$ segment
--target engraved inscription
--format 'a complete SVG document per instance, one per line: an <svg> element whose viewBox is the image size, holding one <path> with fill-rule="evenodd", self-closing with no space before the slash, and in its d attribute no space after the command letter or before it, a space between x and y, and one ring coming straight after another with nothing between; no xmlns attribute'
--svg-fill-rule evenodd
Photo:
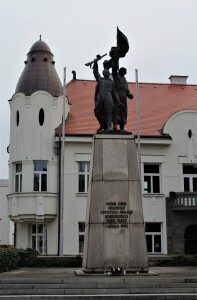
<svg viewBox="0 0 197 300"><path fill-rule="evenodd" d="M128 228L128 223L129 215L132 214L132 211L127 209L126 204L127 203L122 201L117 203L115 202L106 202L107 209L101 211L101 213L104 217L105 228Z"/></svg>

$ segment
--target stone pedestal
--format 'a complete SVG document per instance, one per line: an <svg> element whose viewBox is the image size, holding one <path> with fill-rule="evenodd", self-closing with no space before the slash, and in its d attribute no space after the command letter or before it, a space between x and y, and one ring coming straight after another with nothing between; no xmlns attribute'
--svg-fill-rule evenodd
<svg viewBox="0 0 197 300"><path fill-rule="evenodd" d="M103 272L108 265L121 267L127 271L136 272L148 272L148 262L145 236L141 194L135 141L132 135L116 135L95 135L93 142L93 146L90 175L90 183L88 195L88 200L86 221L83 266L84 272L95 273Z"/></svg>

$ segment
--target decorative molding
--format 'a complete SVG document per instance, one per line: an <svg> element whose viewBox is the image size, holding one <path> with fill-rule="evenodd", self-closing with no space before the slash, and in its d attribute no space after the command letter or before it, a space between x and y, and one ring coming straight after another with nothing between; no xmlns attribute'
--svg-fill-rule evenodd
<svg viewBox="0 0 197 300"><path fill-rule="evenodd" d="M54 97L53 99L52 97L52 107L56 109L58 106L58 99Z"/></svg>
<svg viewBox="0 0 197 300"><path fill-rule="evenodd" d="M28 108L32 105L32 101L30 97L25 97L25 106Z"/></svg>

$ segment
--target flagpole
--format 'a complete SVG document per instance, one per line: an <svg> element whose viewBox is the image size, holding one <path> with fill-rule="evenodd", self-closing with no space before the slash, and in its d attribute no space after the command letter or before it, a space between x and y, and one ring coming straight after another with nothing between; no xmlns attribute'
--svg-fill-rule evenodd
<svg viewBox="0 0 197 300"><path fill-rule="evenodd" d="M136 86L136 108L137 124L137 137L138 153L138 167L140 180L141 182L141 155L140 138L140 118L139 101L139 97L138 80L138 69L135 69Z"/></svg>
<svg viewBox="0 0 197 300"><path fill-rule="evenodd" d="M60 239L59 256L63 256L64 232L64 160L65 142L65 109L66 91L66 69L64 66L63 73L63 105L62 124L62 136L61 155L61 167L60 178L61 182L60 193Z"/></svg>

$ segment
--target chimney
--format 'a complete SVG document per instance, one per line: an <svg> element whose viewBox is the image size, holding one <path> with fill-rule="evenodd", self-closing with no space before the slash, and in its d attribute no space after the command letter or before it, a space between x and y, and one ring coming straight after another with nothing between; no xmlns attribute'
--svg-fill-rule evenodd
<svg viewBox="0 0 197 300"><path fill-rule="evenodd" d="M76 71L73 70L72 72L73 76L73 80L76 80Z"/></svg>
<svg viewBox="0 0 197 300"><path fill-rule="evenodd" d="M185 85L187 84L187 80L188 76L180 76L176 75L172 75L168 78L170 79L170 83L173 84Z"/></svg>

